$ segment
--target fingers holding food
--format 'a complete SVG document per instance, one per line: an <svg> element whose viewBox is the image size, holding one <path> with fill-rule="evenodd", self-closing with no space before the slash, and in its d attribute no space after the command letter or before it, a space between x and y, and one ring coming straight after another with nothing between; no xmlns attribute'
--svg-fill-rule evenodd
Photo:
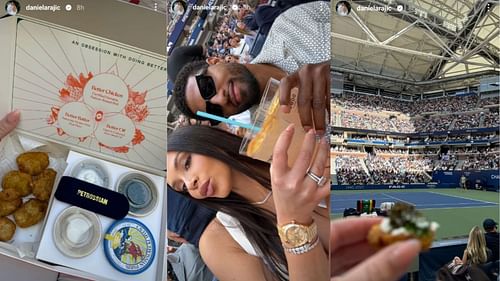
<svg viewBox="0 0 500 281"><path fill-rule="evenodd" d="M30 175L35 176L41 173L48 167L49 163L49 158L47 153L41 152L27 152L19 155L16 159L16 161L20 171L30 174Z"/></svg>
<svg viewBox="0 0 500 281"><path fill-rule="evenodd" d="M15 211L14 216L15 222L19 227L24 228L37 224L39 222L44 218L48 205L46 202L41 201L37 199L31 199L23 204L19 209Z"/></svg>
<svg viewBox="0 0 500 281"><path fill-rule="evenodd" d="M1 217L0 220L0 241L6 242L7 241L11 240L15 232L16 228L16 224L9 219L4 217Z"/></svg>
<svg viewBox="0 0 500 281"><path fill-rule="evenodd" d="M33 195L38 199L42 201L47 201L50 197L56 176L57 172L50 168L45 170L39 175L34 177L33 184Z"/></svg>
<svg viewBox="0 0 500 281"><path fill-rule="evenodd" d="M21 197L29 195L32 191L32 178L29 174L19 171L9 171L4 177L2 181L2 187L4 190L9 189L14 189L20 193Z"/></svg>
<svg viewBox="0 0 500 281"><path fill-rule="evenodd" d="M11 214L17 210L22 204L22 199L18 198L19 199L8 201L6 201L0 200L0 217L6 216Z"/></svg>

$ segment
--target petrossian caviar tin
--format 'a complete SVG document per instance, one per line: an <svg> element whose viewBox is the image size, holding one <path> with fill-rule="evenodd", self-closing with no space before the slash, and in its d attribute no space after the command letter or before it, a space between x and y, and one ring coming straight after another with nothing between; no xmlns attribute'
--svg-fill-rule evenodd
<svg viewBox="0 0 500 281"><path fill-rule="evenodd" d="M121 177L117 184L117 188L116 191L123 194L129 202L129 214L137 216L145 216L151 213L155 208L158 202L158 194L155 184L146 176L139 173L128 173Z"/></svg>
<svg viewBox="0 0 500 281"><path fill-rule="evenodd" d="M105 167L98 162L91 159L85 159L75 164L71 171L71 176L78 179L97 185L102 187L109 188L109 174Z"/></svg>
<svg viewBox="0 0 500 281"><path fill-rule="evenodd" d="M64 255L75 258L80 258L91 254L98 246L102 237L101 223L96 214L78 207L72 206L62 211L56 219L53 230L53 238L56 246Z"/></svg>
<svg viewBox="0 0 500 281"><path fill-rule="evenodd" d="M155 257L155 241L149 229L144 224L134 219L126 218L113 223L106 233L104 239L104 249L106 257L112 266L119 271L128 274L138 274L146 270L152 263Z"/></svg>

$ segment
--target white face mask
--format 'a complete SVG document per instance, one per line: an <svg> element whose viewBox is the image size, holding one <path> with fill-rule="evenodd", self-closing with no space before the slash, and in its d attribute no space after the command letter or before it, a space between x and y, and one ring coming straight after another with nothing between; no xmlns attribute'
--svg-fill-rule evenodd
<svg viewBox="0 0 500 281"><path fill-rule="evenodd" d="M9 4L7 7L7 13L12 16L16 15L18 11L17 12L17 7L13 4Z"/></svg>

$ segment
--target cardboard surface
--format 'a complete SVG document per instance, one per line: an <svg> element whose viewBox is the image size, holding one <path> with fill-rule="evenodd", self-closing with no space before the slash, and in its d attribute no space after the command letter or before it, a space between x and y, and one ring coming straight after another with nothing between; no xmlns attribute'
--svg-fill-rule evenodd
<svg viewBox="0 0 500 281"><path fill-rule="evenodd" d="M7 256L0 255L0 270L2 273L2 280L17 281L35 280L40 281L56 281L58 276L57 272L52 271L29 264L19 260L13 259Z"/></svg>
<svg viewBox="0 0 500 281"><path fill-rule="evenodd" d="M18 129L29 134L85 151L89 151L138 166L144 166L161 172L165 166L166 111L165 72L161 67L165 64L165 60L143 51L99 38L43 23L22 19L17 24L17 32L11 109L21 109L21 120Z"/></svg>

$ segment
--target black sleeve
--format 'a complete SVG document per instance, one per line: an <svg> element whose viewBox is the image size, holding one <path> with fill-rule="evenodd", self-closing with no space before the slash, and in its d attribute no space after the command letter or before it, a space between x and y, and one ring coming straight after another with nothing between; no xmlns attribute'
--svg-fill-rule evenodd
<svg viewBox="0 0 500 281"><path fill-rule="evenodd" d="M254 31L258 29L259 27L257 23L256 18L254 14L252 14L244 17L243 21L248 29Z"/></svg>

